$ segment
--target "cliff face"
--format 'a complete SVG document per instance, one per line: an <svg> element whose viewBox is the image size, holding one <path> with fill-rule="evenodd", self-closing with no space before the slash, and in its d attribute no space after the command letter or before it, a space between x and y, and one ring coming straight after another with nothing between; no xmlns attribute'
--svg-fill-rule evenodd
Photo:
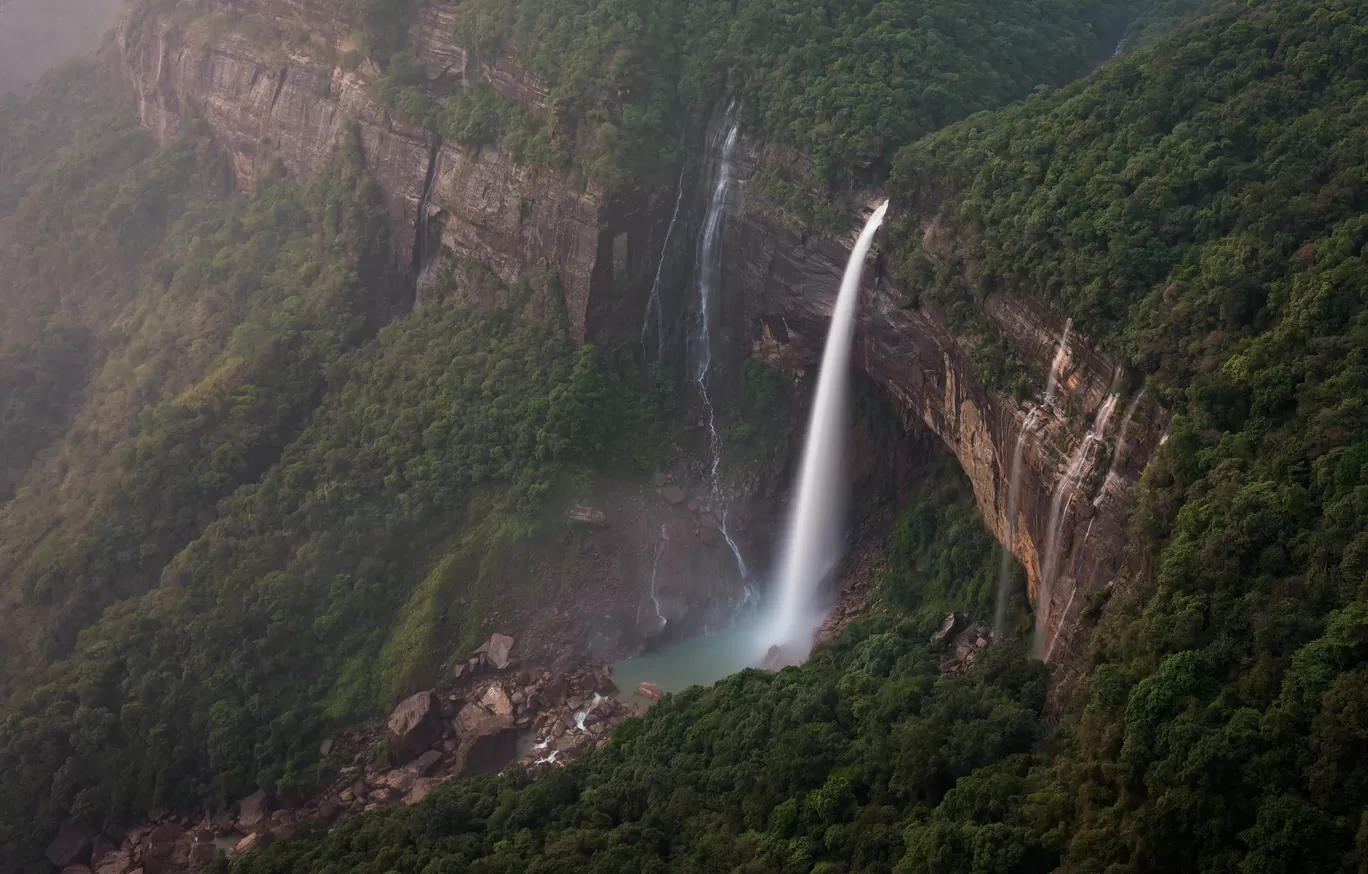
<svg viewBox="0 0 1368 874"><path fill-rule="evenodd" d="M389 201L397 269L416 273L415 242L433 220L452 256L481 262L507 282L536 275L557 275L576 339L639 322L646 289L628 301L612 302L615 278L650 276L659 256L671 203L613 204L599 191L520 166L497 147L471 148L444 142L392 118L374 98L367 64L350 73L326 60L346 50L349 31L320 0L220 0L221 8L307 29L313 43L291 49L214 17L177 28L163 21L130 19L121 28L120 43L127 72L138 91L142 123L163 140L174 137L192 109L231 154L240 187L249 192L272 160L305 178L321 170L341 143L356 142ZM1123 559L1132 488L1167 426L1166 414L1147 399L1118 396L1115 363L1075 333L1063 347L1055 397L1045 402L1045 387L1064 328L1063 319L1029 294L1005 292L990 297L987 309L996 330L1027 364L1034 390L1024 401L984 385L974 370L969 349L953 335L941 313L909 303L916 290L894 288L876 255L866 277L856 344L859 367L890 394L910 430L928 429L949 447L968 474L986 522L1027 568L1032 595L1049 594L1039 652L1057 661L1068 653L1091 595L1113 579ZM808 367L820 352L845 263L863 216L853 216L850 233L838 236L809 235L750 182L760 168L778 160L802 173L803 157L744 140L737 153L737 189L724 233L720 342L723 367L751 354L792 367ZM410 42L435 91L459 89L477 75L525 105L540 106L549 90L507 59L473 70L466 54L450 37L451 6L434 0L422 8ZM936 203L917 204L927 254L951 266L958 247ZM1011 513L1014 458L1020 457L1015 513Z"/></svg>
<svg viewBox="0 0 1368 874"><path fill-rule="evenodd" d="M940 312L910 303L916 290L893 286L877 253L866 267L855 349L859 367L889 393L909 430L929 429L954 453L971 481L981 513L999 541L1008 544L1027 571L1031 597L1048 597L1036 645L1048 660L1066 659L1092 594L1108 585L1125 559L1125 528L1134 486L1167 427L1167 414L1145 396L1121 396L1116 362L1071 331L1057 369L1058 387L1052 400L1045 402L1046 385L1065 327L1065 319L1029 294L1004 292L989 296L986 309L996 331L1026 363L1034 391L1024 401L985 385L974 370L969 349L953 335ZM783 163L802 178L802 157L746 140L738 150L738 198L724 237L724 283L728 323L748 332L732 342L782 366L807 367L818 360L850 249L862 223L879 200L871 196L844 236L808 235L750 183L757 172L771 163ZM913 204L925 233L923 249L949 267L958 248L937 203ZM1014 460L1019 458L1014 514L1010 509Z"/></svg>
<svg viewBox="0 0 1368 874"><path fill-rule="evenodd" d="M141 122L163 142L177 135L190 112L203 119L231 157L240 189L252 192L263 172L278 159L290 173L307 179L328 165L337 147L359 142L366 164L388 197L396 270L414 271L415 246L426 219L440 221L442 241L456 258L480 261L506 282L550 271L559 277L573 333L581 342L592 329L601 308L605 319L615 275L646 255L651 231L632 210L608 202L601 192L519 166L498 147L473 148L443 141L392 116L377 100L370 85L377 73L369 63L349 72L327 60L349 49L349 29L331 14L329 5L309 0L225 0L216 6L222 14L181 25L135 16L122 24L118 38L125 68L138 92ZM456 89L468 82L467 54L451 41L450 8L436 4L425 7L411 34L417 61L425 68L434 88ZM545 87L498 63L478 71L509 97L534 105L547 93ZM226 13L248 13L252 21L304 26L313 39L307 46L289 45L240 26Z"/></svg>

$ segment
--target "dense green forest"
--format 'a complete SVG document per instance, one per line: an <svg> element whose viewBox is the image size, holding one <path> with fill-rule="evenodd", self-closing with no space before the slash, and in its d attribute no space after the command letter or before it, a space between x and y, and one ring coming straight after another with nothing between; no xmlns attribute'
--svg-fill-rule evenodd
<svg viewBox="0 0 1368 874"><path fill-rule="evenodd" d="M1366 870L1368 856L1368 232L1368 2L1288 0L1220 5L1162 37L1191 7L1057 2L792 4L465 0L456 25L477 54L513 50L554 88L546 118L525 113L483 85L443 104L424 92L402 42L410 3L363 0L346 5L385 70L381 96L399 110L463 142L507 142L526 160L576 164L609 185L656 184L704 122L735 98L745 129L810 151L824 183L886 183L895 207L883 243L907 305L937 307L974 332L986 297L1006 287L1041 293L1111 350L1175 413L1171 433L1142 480L1127 565L1094 636L1084 673L1045 728L1047 672L1011 640L995 646L964 676L941 676L928 635L947 608L986 613L998 561L961 480L934 474L906 502L888 543L881 607L802 668L742 674L674 697L621 727L608 747L537 780L518 772L445 786L416 808L380 811L230 863L237 872L446 871L1045 872ZM668 438L676 400L667 373L643 374L628 345L570 343L552 274L505 286L473 264L451 264L411 314L387 264L384 207L353 142L311 184L269 172L250 199L233 194L228 165L193 119L181 141L156 151L141 131L112 56L68 66L0 106L0 616L0 863L29 867L60 820L113 826L157 806L217 805L257 788L307 791L321 776L316 741L339 724L372 715L431 677L448 648L474 644L490 567L548 531L548 508L608 469L648 473ZM785 398L775 373L750 365L724 420L732 467L778 463ZM953 259L919 248L933 214L963 241ZM985 377L1016 380L1019 368L998 348L985 352ZM1121 41L1135 51L1054 92L1101 61ZM492 285L502 307L474 309Z"/></svg>
<svg viewBox="0 0 1368 874"><path fill-rule="evenodd" d="M1137 40L1187 9L1191 3L993 0L948 3L907 0L793 2L789 0L711 0L685 3L630 0L466 0L456 9L459 41L483 60L510 53L551 88L545 113L530 115L489 91L459 93L443 108L420 92L421 75L403 50L401 22L413 16L411 0L371 0L350 6L373 54L387 64L383 92L389 104L462 142L504 138L525 160L580 167L591 178L628 191L673 178L695 131L726 101L737 102L748 129L802 149L814 159L817 185L881 179L899 146L972 113L1020 98L1039 85L1061 85L1083 74L1112 50L1129 31Z"/></svg>
<svg viewBox="0 0 1368 874"><path fill-rule="evenodd" d="M16 122L3 159L16 183L3 226L16 318L6 323L4 359L3 422L31 453L8 455L14 494L1 510L6 718L0 728L0 844L7 857L30 858L67 813L97 826L164 806L309 784L324 728L370 714L429 675L482 617L480 580L497 556L538 533L545 497L582 488L582 473L610 460L618 471L649 463L668 401L617 347L571 345L553 276L503 290L503 310L471 310L461 283L495 281L475 269L447 270L420 310L377 331L388 309L383 208L354 146L338 152L335 168L307 187L272 173L250 200L232 194L217 151L197 134L155 154L136 127L107 58L66 68L2 110Z"/></svg>

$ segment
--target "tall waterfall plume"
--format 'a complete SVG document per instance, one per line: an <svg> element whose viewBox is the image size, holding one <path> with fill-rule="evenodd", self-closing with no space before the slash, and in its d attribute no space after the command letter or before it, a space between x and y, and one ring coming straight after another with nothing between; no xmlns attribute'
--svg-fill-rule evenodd
<svg viewBox="0 0 1368 874"><path fill-rule="evenodd" d="M811 649L813 631L820 621L819 587L838 562L843 550L843 517L847 489L844 442L850 416L849 369L861 279L865 261L888 207L887 201L874 210L854 246L843 277L824 352L801 465L796 501L789 519L773 615L762 627L766 636L760 643L780 647L785 664L805 660Z"/></svg>
<svg viewBox="0 0 1368 874"><path fill-rule="evenodd" d="M1010 583L1012 575L1012 550L1017 528L1021 467L1025 446L1033 427L1045 406L1052 402L1057 388L1059 371L1067 356L1068 342L1073 320L1068 319L1056 348L1047 377L1047 385L1044 400L1029 412L1016 442L1008 475L1008 487L1004 537L1000 562L998 591L994 622L994 638L1001 638L1006 630L1006 609L1010 594Z"/></svg>

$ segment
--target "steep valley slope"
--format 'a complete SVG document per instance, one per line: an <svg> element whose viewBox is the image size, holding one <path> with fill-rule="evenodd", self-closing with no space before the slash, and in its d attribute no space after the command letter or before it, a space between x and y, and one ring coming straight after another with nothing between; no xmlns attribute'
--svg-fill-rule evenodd
<svg viewBox="0 0 1368 874"><path fill-rule="evenodd" d="M718 130L740 128L721 254L717 353L728 492L742 553L762 567L773 544L803 403L855 228L885 195L894 208L862 293L856 360L867 386L859 425L857 553L873 552L882 604L799 670L752 672L668 699L567 768L457 782L412 808L376 811L232 861L234 871L412 870L1083 871L1360 869L1368 842L1363 778L1365 423L1363 419L1365 9L1354 2L1220 6L1152 45L1101 64L1129 26L1113 7L1004 5L992 22L875 4L841 44L868 62L833 78L851 91L819 94L831 31L787 32L751 3L690 14L661 3L632 31L625 8L601 3L322 4L299 0L135 3L110 54L4 104L0 238L12 271L0 347L4 465L0 594L4 599L1 846L26 867L60 825L115 834L153 807L223 809L257 789L294 799L338 780L317 741L440 679L491 631L516 631L529 664L609 659L706 626L745 586L717 533L700 400L677 377L696 310L694 260ZM1020 562L1012 625L967 674L941 674L946 642L930 636L948 608L990 618L998 557L984 528ZM870 89L862 71L909 52L897 35L942 46L965 75L914 94ZM651 292L670 331L655 354L638 336ZM1018 42L1019 76L965 49Z"/></svg>

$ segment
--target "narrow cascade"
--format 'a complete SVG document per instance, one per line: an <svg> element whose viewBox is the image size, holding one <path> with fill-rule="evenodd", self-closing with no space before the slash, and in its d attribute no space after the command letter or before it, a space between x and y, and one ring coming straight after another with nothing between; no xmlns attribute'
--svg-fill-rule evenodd
<svg viewBox="0 0 1368 874"><path fill-rule="evenodd" d="M435 252L429 252L430 217L429 206L438 175L441 152L441 145L440 141L432 147L424 189L419 199L414 254L414 264L417 269L413 309L420 309L423 293L430 284L440 260L440 245Z"/></svg>
<svg viewBox="0 0 1368 874"><path fill-rule="evenodd" d="M1099 505L1111 487L1115 478L1125 450L1128 431L1133 417L1144 396L1143 387L1129 405L1120 425L1116 444L1104 483L1094 501L1095 506Z"/></svg>
<svg viewBox="0 0 1368 874"><path fill-rule="evenodd" d="M817 385L800 473L796 502L788 524L774 614L763 627L765 635L760 644L779 646L781 663L792 664L806 659L812 647L812 633L821 620L819 588L840 558L843 548L842 520L846 490L844 441L850 415L849 370L862 274L866 257L889 206L886 201L873 212L856 242L846 268L832 318Z"/></svg>
<svg viewBox="0 0 1368 874"><path fill-rule="evenodd" d="M669 542L667 527L662 524L660 531L660 537L653 562L649 593L654 607L655 613L660 622L661 630L669 623L662 613L658 593L658 576L660 561Z"/></svg>
<svg viewBox="0 0 1368 874"><path fill-rule="evenodd" d="M1060 369L1067 357L1067 346L1073 320L1067 319L1050 366L1044 400L1029 412L1015 445L1010 468L1006 510L1004 540L1000 563L998 592L994 622L994 638L1001 638L1006 632L1006 609L1010 594L1010 584L1012 573L1012 550L1017 528L1021 466L1025 446L1034 425L1045 406L1053 401Z"/></svg>
<svg viewBox="0 0 1368 874"><path fill-rule="evenodd" d="M664 266L669 253L669 247L679 215L684 193L685 170L681 167L677 190L677 195L672 214L663 243L661 253L644 316L641 337L642 350L645 354L648 336L654 327L656 346L656 361L662 360L664 356L665 337L663 306L660 299L659 290Z"/></svg>
<svg viewBox="0 0 1368 874"><path fill-rule="evenodd" d="M695 326L689 337L688 356L692 376L704 405L709 436L709 504L720 520L725 518L725 508L720 483L721 442L716 423L716 411L709 393L709 384L713 356L712 339L714 312L718 301L721 275L721 238L732 180L732 160L739 137L739 123L734 119L734 105L727 110L725 123L713 138L717 156L709 201L700 238L696 270L698 294L698 309ZM745 563L734 541L723 527L722 532L733 553L743 580L747 578Z"/></svg>
<svg viewBox="0 0 1368 874"><path fill-rule="evenodd" d="M1059 480L1052 498L1040 585L1039 604L1035 633L1035 651L1041 658L1045 654L1054 584L1059 569L1063 522L1068 515L1084 475L1090 467L1095 455L1105 444L1105 433L1119 396L1112 393L1107 396L1098 412L1094 423L1069 460L1064 476Z"/></svg>

